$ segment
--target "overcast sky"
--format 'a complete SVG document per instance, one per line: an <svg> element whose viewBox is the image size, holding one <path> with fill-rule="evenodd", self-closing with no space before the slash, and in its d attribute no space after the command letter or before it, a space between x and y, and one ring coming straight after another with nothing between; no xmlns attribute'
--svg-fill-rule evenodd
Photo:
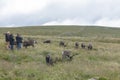
<svg viewBox="0 0 120 80"><path fill-rule="evenodd" d="M0 0L0 27L9 27L24 26L43 25L94 25L105 26L116 27L120 27L120 0Z"/></svg>

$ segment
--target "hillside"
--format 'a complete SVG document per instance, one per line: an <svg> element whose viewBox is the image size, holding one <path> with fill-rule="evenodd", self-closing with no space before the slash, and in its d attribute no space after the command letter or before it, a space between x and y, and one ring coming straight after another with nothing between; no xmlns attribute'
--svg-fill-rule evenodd
<svg viewBox="0 0 120 80"><path fill-rule="evenodd" d="M120 28L96 27L98 26L30 26L32 27L28 27L8 28L0 28L0 33L1 31L0 38L0 80L89 80L93 78L100 78L95 80L120 80L120 32ZM27 48L28 49L23 48L20 50L15 49L14 51L6 50L5 47L4 35L3 34L8 31L9 31L15 35L16 37L16 33L20 33L23 37L25 41L27 38L31 38L37 40L38 44L35 44L35 48L31 47ZM72 54L79 54L75 56L74 57L72 61L65 61L61 62L61 61L54 64L54 66L50 66L46 65L45 60L45 56L46 54L50 54L54 60L57 57L61 59L61 54L63 50L67 50L71 51ZM83 49L80 47L77 49L74 48L75 41L76 42L80 43L78 44L85 43L87 46L90 42L93 46L93 50L88 50L87 48ZM60 47L59 44L60 41L64 41L67 45L67 47ZM42 42L46 40L50 40L53 42L49 44L45 44Z"/></svg>
<svg viewBox="0 0 120 80"><path fill-rule="evenodd" d="M7 31L8 30L14 33L17 33L18 32L25 35L41 35L45 36L43 35L48 36L73 36L88 37L116 37L114 38L118 37L119 39L120 35L119 36L120 32L120 28L110 28L106 27L90 26L29 26L31 27L27 27L11 28L0 28L0 32L3 33Z"/></svg>

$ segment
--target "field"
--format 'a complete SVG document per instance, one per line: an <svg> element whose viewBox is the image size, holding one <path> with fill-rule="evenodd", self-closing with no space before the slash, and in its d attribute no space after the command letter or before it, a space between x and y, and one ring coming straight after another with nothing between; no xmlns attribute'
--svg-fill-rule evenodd
<svg viewBox="0 0 120 80"><path fill-rule="evenodd" d="M0 76L0 80L120 80L120 28L109 28L105 27L87 26L34 26L36 27L31 26L29 27L8 28L0 28ZM25 41L28 37L34 39L38 41L38 44L35 44L35 48L31 47L27 48L28 49L23 48L20 50L15 49L14 51L8 50L5 49L5 46L4 33L8 31L9 31L15 35L16 37L16 33L20 33L24 39ZM50 54L54 60L55 57L61 58L61 54L63 50L69 50L74 54L79 54L75 56L74 56L72 61L64 61L55 63L53 66L47 65L46 66L45 57L46 54ZM83 49L80 47L76 50L74 47L75 42L79 42L79 44L84 43L87 45L91 42L93 46L93 50ZM59 44L60 41L64 41L67 45L67 47L60 47ZM52 41L52 43L50 44L44 44L43 41L48 39ZM97 78L98 79L93 79L93 78Z"/></svg>

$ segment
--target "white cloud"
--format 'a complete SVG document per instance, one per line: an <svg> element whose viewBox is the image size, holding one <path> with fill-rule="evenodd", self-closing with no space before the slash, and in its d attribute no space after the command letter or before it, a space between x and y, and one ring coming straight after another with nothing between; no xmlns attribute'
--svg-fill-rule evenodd
<svg viewBox="0 0 120 80"><path fill-rule="evenodd" d="M98 20L94 23L91 23L87 21L78 19L68 19L62 20L58 20L47 22L44 24L42 25L91 25L100 26L113 27L120 27L120 19L112 19L112 20L107 18L103 18Z"/></svg>
<svg viewBox="0 0 120 80"><path fill-rule="evenodd" d="M104 18L99 20L94 24L99 25L112 27L120 27L120 19L111 19L113 20L106 18Z"/></svg>
<svg viewBox="0 0 120 80"><path fill-rule="evenodd" d="M14 24L9 25L3 26L6 27L13 27L17 25Z"/></svg>
<svg viewBox="0 0 120 80"><path fill-rule="evenodd" d="M58 24L67 25L98 25L116 27L120 27L120 6L119 8L120 1L118 0L0 0L0 26L3 26L15 24L12 26L19 25L17 26L30 25L60 25Z"/></svg>
<svg viewBox="0 0 120 80"><path fill-rule="evenodd" d="M42 25L85 25L87 23L88 25L88 22L83 21L85 20L73 19L67 19L63 20L59 20L48 22Z"/></svg>
<svg viewBox="0 0 120 80"><path fill-rule="evenodd" d="M29 15L36 12L41 10L45 8L43 7L46 7L49 1L45 0L5 0L7 1L4 0L3 4L4 2L4 4L2 8L0 10L0 17L4 18L19 14Z"/></svg>

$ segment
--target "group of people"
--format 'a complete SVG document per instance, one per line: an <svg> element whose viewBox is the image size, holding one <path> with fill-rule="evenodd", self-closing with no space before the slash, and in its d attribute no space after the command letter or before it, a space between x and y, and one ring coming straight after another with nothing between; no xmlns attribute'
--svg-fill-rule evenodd
<svg viewBox="0 0 120 80"><path fill-rule="evenodd" d="M6 47L7 49L14 50L14 45L16 44L17 49L20 49L22 45L22 40L24 39L20 36L21 35L17 33L17 34L14 38L14 35L8 31L8 32L5 33L5 35Z"/></svg>

